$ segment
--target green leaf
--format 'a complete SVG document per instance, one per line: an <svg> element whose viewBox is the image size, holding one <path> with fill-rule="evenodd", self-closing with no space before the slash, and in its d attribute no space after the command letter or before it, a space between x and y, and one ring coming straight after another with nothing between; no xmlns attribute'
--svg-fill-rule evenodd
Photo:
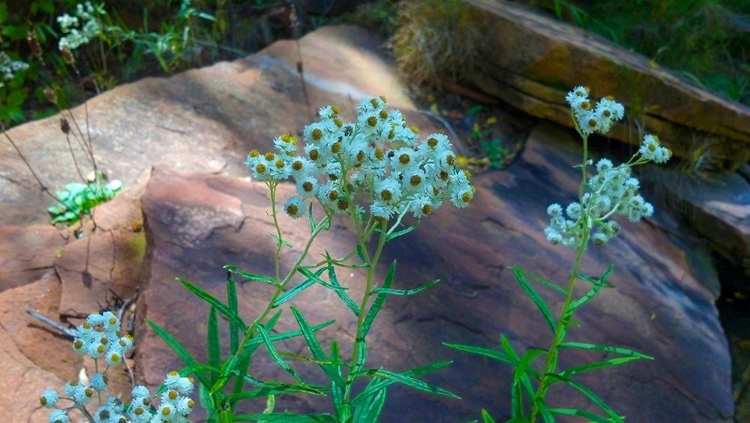
<svg viewBox="0 0 750 423"><path fill-rule="evenodd" d="M2 28L2 34L8 38L13 41L17 41L25 39L29 29L28 25L10 25Z"/></svg>
<svg viewBox="0 0 750 423"><path fill-rule="evenodd" d="M377 296L369 310L363 322L361 334L362 339L365 338L380 310L383 306L387 296L384 292L376 295ZM390 289L393 283L395 276L396 260L394 260L388 270L383 286L384 289Z"/></svg>
<svg viewBox="0 0 750 423"><path fill-rule="evenodd" d="M618 347L576 342L565 341L565 342L560 343L559 348L574 348L595 351L611 352L627 356L638 357L636 358L653 360L653 357L636 351L631 349Z"/></svg>
<svg viewBox="0 0 750 423"><path fill-rule="evenodd" d="M569 377L582 372L603 368L612 367L634 361L641 359L640 357L626 356L628 357L618 357L594 362L587 364L572 367L560 372L560 375L564 377Z"/></svg>
<svg viewBox="0 0 750 423"><path fill-rule="evenodd" d="M233 312L219 300L207 292L186 280L180 278L176 279L181 283L190 291L198 297L216 308L216 310L226 317L228 319L236 324L242 332L247 332L247 327L243 320L237 314Z"/></svg>
<svg viewBox="0 0 750 423"><path fill-rule="evenodd" d="M598 396L591 390L580 383L557 374L552 373L547 375L572 387L580 392L588 398L593 403L597 406L616 422L624 423L623 418L619 415Z"/></svg>
<svg viewBox="0 0 750 423"><path fill-rule="evenodd" d="M519 385L523 376L527 375L527 370L530 370L530 365L537 356L548 353L546 352L548 351L540 348L530 348L524 353L515 369L512 385Z"/></svg>
<svg viewBox="0 0 750 423"><path fill-rule="evenodd" d="M387 390L384 388L372 395L369 401L363 402L360 406L355 408L353 418L353 423L365 423L378 422L386 399Z"/></svg>
<svg viewBox="0 0 750 423"><path fill-rule="evenodd" d="M277 382L272 382L268 381L262 382L248 376L243 379L249 383L260 387L259 389L249 390L230 395L226 398L230 401L235 402L257 398L261 398L277 394L294 394L296 393L320 396L325 396L325 387L317 387L305 384L293 384Z"/></svg>
<svg viewBox="0 0 750 423"><path fill-rule="evenodd" d="M256 324L255 326L263 342L270 357L281 367L298 382L303 383L302 379L299 376L294 369L291 368L283 359L279 354L269 337L269 335L265 328L262 324Z"/></svg>
<svg viewBox="0 0 750 423"><path fill-rule="evenodd" d="M342 287L337 278L335 272L335 268L330 260L330 255L326 251L326 258L328 262L327 268L328 272L329 279L332 285L337 288L334 291L349 309L358 317L360 312L359 306L351 299L345 291L345 288Z"/></svg>
<svg viewBox="0 0 750 423"><path fill-rule="evenodd" d="M351 401L351 406L357 406L360 402L368 400L370 396L374 395L380 390L400 381L396 378L382 378L373 383L368 384L366 388ZM451 360L447 360L401 372L400 375L402 376L411 378L432 372L448 366L453 362ZM376 370L369 370L371 371L361 372L356 377L367 376L377 376L370 373Z"/></svg>
<svg viewBox="0 0 750 423"><path fill-rule="evenodd" d="M457 350L487 357L510 364L510 365L515 367L519 361L510 357L505 353L497 350L469 345L448 343L443 342L443 345Z"/></svg>
<svg viewBox="0 0 750 423"><path fill-rule="evenodd" d="M314 277L311 277L300 283L290 290L285 292L276 299L271 306L275 308L288 301L309 287L315 284L316 281ZM325 269L319 269L314 276L319 277Z"/></svg>
<svg viewBox="0 0 750 423"><path fill-rule="evenodd" d="M147 319L146 321L149 326L173 351L183 362L187 367L199 365L198 363L186 349L182 345L178 340L171 335L168 331L152 321ZM200 382L200 383L206 386L212 386L205 374L201 373L194 373Z"/></svg>
<svg viewBox="0 0 750 423"><path fill-rule="evenodd" d="M483 106L478 104L473 106L472 106L467 109L466 112L467 115L471 116L475 115L479 113L483 110Z"/></svg>
<svg viewBox="0 0 750 423"><path fill-rule="evenodd" d="M28 97L29 90L25 88L23 89L19 89L11 91L8 97L7 101L9 106L14 107L20 107L25 101Z"/></svg>
<svg viewBox="0 0 750 423"><path fill-rule="evenodd" d="M553 333L555 333L556 327L556 321L542 297L537 292L527 281L522 271L518 268L513 268L516 279L522 288L532 300L543 315Z"/></svg>
<svg viewBox="0 0 750 423"><path fill-rule="evenodd" d="M460 399L460 397L444 389L414 378L404 373L399 373L384 369L373 369L358 373L355 377L359 377L363 375L374 377L378 377L389 380L395 383L401 383L414 389L426 392L450 397Z"/></svg>
<svg viewBox="0 0 750 423"><path fill-rule="evenodd" d="M207 342L208 364L216 368L221 367L221 351L219 329L216 311L215 307L211 307L208 318L207 327ZM218 376L218 372L213 372L211 378L212 380L216 380Z"/></svg>
<svg viewBox="0 0 750 423"><path fill-rule="evenodd" d="M231 354L223 364L220 370L219 375L213 386L211 388L209 392L212 396L223 389L231 378L232 373L233 374L238 361L237 356Z"/></svg>
<svg viewBox="0 0 750 423"><path fill-rule="evenodd" d="M574 416L587 418L590 421L600 423L612 423L612 419L595 414L584 410L576 409L556 408L548 409L552 414Z"/></svg>
<svg viewBox="0 0 750 423"><path fill-rule="evenodd" d="M8 16L8 12L7 3L3 1L4 2L0 2L0 24L4 23L7 20Z"/></svg>
<svg viewBox="0 0 750 423"><path fill-rule="evenodd" d="M515 272L517 270L530 277L534 280L541 284L550 288L564 295L566 294L566 290L558 284L552 281L550 281L520 267L513 265L509 267Z"/></svg>
<svg viewBox="0 0 750 423"><path fill-rule="evenodd" d="M238 316L239 316L237 290L236 283L231 276L231 272L227 271L227 305L230 312ZM238 334L239 328L235 321L229 319L230 350L233 355L239 350L239 338Z"/></svg>
<svg viewBox="0 0 750 423"><path fill-rule="evenodd" d="M336 291L344 291L348 289L340 285L336 286L328 283L323 280L319 277L325 269L323 268L319 269L314 275L308 268L300 267L302 268L298 268L298 271L308 278L313 280L324 287Z"/></svg>
<svg viewBox="0 0 750 423"><path fill-rule="evenodd" d="M303 314L292 305L290 308L301 330L301 332L314 358L320 362L319 366L323 372L327 375L334 385L341 386L346 385L341 377L338 365L326 364L322 364L330 361L323 350L312 329Z"/></svg>
<svg viewBox="0 0 750 423"><path fill-rule="evenodd" d="M236 274L249 281L255 281L259 282L266 283L275 287L278 286L278 281L274 278L258 274L247 272L240 269L235 265L229 264L224 266L224 270L225 269L232 273Z"/></svg>
<svg viewBox="0 0 750 423"><path fill-rule="evenodd" d="M434 279L414 288L406 290L399 289L381 288L374 288L370 293L370 295L383 293L384 294L396 295L405 296L413 295L425 290L435 285L439 282L439 279Z"/></svg>
<svg viewBox="0 0 750 423"><path fill-rule="evenodd" d="M482 409L481 412L483 423L495 423L495 421L489 413L484 409Z"/></svg>
<svg viewBox="0 0 750 423"><path fill-rule="evenodd" d="M274 342L302 335L302 331L295 330L285 332L278 334L272 335L268 338ZM335 320L329 320L329 321L310 327L310 330L313 332L320 330L335 323ZM263 341L258 338L253 338L248 341L244 344L246 348L254 348L263 343Z"/></svg>
<svg viewBox="0 0 750 423"><path fill-rule="evenodd" d="M407 234L411 232L415 229L416 229L419 224L420 220L418 222L399 231L393 232L387 235L386 238L385 242L388 242L396 238Z"/></svg>

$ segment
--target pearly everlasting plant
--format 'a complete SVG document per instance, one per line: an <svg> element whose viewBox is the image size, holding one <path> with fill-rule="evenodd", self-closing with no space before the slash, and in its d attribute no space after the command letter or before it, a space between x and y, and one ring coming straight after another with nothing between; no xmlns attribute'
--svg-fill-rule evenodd
<svg viewBox="0 0 750 423"><path fill-rule="evenodd" d="M547 422L555 421L556 416L577 416L591 421L624 422L624 417L617 413L597 395L574 378L578 373L614 366L641 359L653 359L649 356L626 348L580 342L565 341L575 310L593 299L601 289L612 287L606 282L612 270L612 265L598 279L579 273L581 264L590 239L600 247L620 232L620 226L613 218L619 214L634 223L652 215L655 209L639 193L640 184L632 175L632 167L650 162L664 163L671 157L671 150L660 145L656 135L646 135L637 153L627 162L616 166L607 158L600 159L595 166L588 156L588 137L595 133L606 134L615 122L623 118L625 108L611 98L604 98L595 103L589 99L589 89L579 86L567 94L566 99L570 106L574 126L583 140L583 158L580 165L581 177L578 200L567 205L553 204L546 209L551 221L544 230L547 240L556 245L560 244L576 251L576 257L566 285L550 281L516 266L510 266L517 281L543 315L553 335L549 348L531 348L522 353L516 352L508 338L501 334L501 351L468 345L445 344L451 348L496 359L507 363L515 369L511 385L511 422L533 422L540 418ZM587 410L552 406L547 400L548 389L557 382L567 385L586 397L605 414L600 415ZM560 370L558 361L561 350L572 348L617 355L617 356ZM556 314L531 282L536 282L563 295L562 306ZM574 287L582 283L589 287L588 293L574 299ZM488 423L496 421L486 410L482 410L483 422Z"/></svg>
<svg viewBox="0 0 750 423"><path fill-rule="evenodd" d="M120 336L120 321L114 313L107 311L103 313L90 314L82 325L77 327L73 347L76 353L89 356L94 362L95 373L86 380L72 380L65 384L62 395L53 389L46 389L40 396L40 403L43 407L52 409L48 421L52 423L66 423L77 420L69 415L76 409L88 422L103 423L107 422L120 423L158 423L165 422L188 423L190 414L194 406L194 402L189 396L193 390L193 381L175 372L169 373L162 388L163 392L160 398L159 406L155 408L154 400L148 388L140 385L132 387L131 402L127 404L117 397L108 395L108 382L107 371L123 363L125 354L134 345L130 335ZM98 405L95 410L90 404L95 399ZM100 368L105 362L107 367Z"/></svg>
<svg viewBox="0 0 750 423"><path fill-rule="evenodd" d="M274 139L272 150L262 153L256 149L249 153L246 163L254 179L265 183L270 193L270 215L275 229L274 273L270 275L255 274L228 264L226 303L188 281L179 279L183 285L211 306L207 327L208 363L199 363L163 328L153 322L148 322L152 329L166 341L185 363L184 372L194 374L200 383L201 396L210 421L254 420L263 421L378 421L390 385L400 383L422 391L456 398L452 393L416 378L449 365L449 360L404 371L387 370L381 365L368 368L368 333L389 295L411 296L439 282L434 280L411 289L394 288L396 262L392 262L383 281L377 281L378 263L386 243L414 230L421 219L431 214L447 200L459 208L466 207L475 194L468 173L457 168L451 143L445 135L435 133L420 140L417 128L408 126L399 110L387 109L385 97L364 98L358 105L356 121L345 122L335 107L322 107L319 112L320 120L307 125L302 132L302 143L288 133ZM313 285L333 291L356 321L351 337L331 341L330 351L324 351L316 334L334 321L311 324L294 304L288 306L300 330L273 332L282 312L282 307L292 303L296 296ZM317 236L330 228L332 219L338 217L349 220L357 240L349 253L335 258L327 250L317 262L309 263L310 248ZM265 306L248 322L239 315L236 285L233 274L249 282L268 284L274 289ZM332 408L327 412L308 414L275 411L275 396L280 395L328 395ZM261 346L293 382L263 380L249 373L250 363ZM281 229L280 207L292 220L308 215L310 235L302 247L292 250ZM352 298L337 276L341 268L353 276L353 270L362 269L365 273L360 281L361 298ZM295 369L294 361L316 364L329 383L319 385L306 382ZM240 401L265 400L263 413L237 414ZM283 351L283 340L302 336L308 351ZM219 312L227 319L230 336L228 350L219 340ZM296 193L285 200L277 199L277 190L281 183L293 184ZM289 271L282 272L281 257L284 253L297 255ZM343 355L340 342L349 343L348 353ZM405 224L407 214L414 218L411 224Z"/></svg>

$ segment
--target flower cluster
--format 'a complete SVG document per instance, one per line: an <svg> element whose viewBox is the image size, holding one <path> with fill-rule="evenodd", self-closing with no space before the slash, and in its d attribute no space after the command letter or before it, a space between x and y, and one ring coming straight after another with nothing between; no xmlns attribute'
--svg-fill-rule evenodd
<svg viewBox="0 0 750 423"><path fill-rule="evenodd" d="M594 105L588 98L589 92L586 87L580 86L575 88L567 94L566 100L570 105L577 126L582 135L586 136L596 132L604 134L608 132L612 125L613 121L622 119L624 115L624 109L622 105L616 102L611 98L604 98Z"/></svg>
<svg viewBox="0 0 750 423"><path fill-rule="evenodd" d="M28 69L29 65L22 61L13 60L4 52L0 52L0 72L4 81L12 80L16 72ZM4 83L0 82L0 88L4 87Z"/></svg>
<svg viewBox="0 0 750 423"><path fill-rule="evenodd" d="M649 162L664 163L671 157L671 150L660 145L656 136L646 135L638 152L626 163L615 166L610 160L605 158L598 161L596 165L596 173L587 180L580 201L569 204L564 211L560 204L551 204L546 211L550 217L550 225L543 231L550 242L575 249L580 247L585 233L591 233L591 238L596 244L601 245L619 233L620 227L614 220L607 220L614 215L625 215L632 223L652 215L654 207L638 194L639 181L631 176L633 166ZM578 86L565 97L570 104L579 129L584 137L591 133L583 128L606 133L611 125L611 119L621 119L623 114L623 106L613 100L603 99L593 110L587 99L588 89Z"/></svg>
<svg viewBox="0 0 750 423"><path fill-rule="evenodd" d="M372 217L386 221L395 215L400 216L410 212L417 218L427 215L439 208L444 200L449 199L457 208L465 207L474 196L474 188L469 184L469 173L455 167L455 156L450 142L444 134L432 134L420 142L417 128L407 126L401 112L387 108L385 97L365 98L357 106L358 116L356 122L343 122L336 107L325 107L319 110L320 120L304 127L304 155L297 156L297 140L289 134L274 139L274 151L262 154L256 150L251 151L246 162L254 178L265 181L278 181L293 177L296 182L297 194L286 202L285 210L293 219L304 215L304 200L315 198L327 209L337 213L346 213L361 219L368 211L354 200L362 198Z"/></svg>
<svg viewBox="0 0 750 423"><path fill-rule="evenodd" d="M106 402L101 403L101 394L107 394L108 379L106 373L109 368L123 362L124 355L132 346L132 337L119 335L120 321L111 311L89 315L83 324L77 327L73 347L76 352L93 358L98 370L98 359L103 357L108 366L103 372L97 372L89 378L88 383L78 380L71 380L65 386L62 396L52 389L45 390L40 397L40 404L47 408L55 408L49 415L49 423L70 423L69 411L77 408L86 416L91 416L90 421L99 423L110 422L153 423L168 422L189 422L188 416L194 407L194 402L187 396L193 391L193 382L188 378L182 377L176 372L169 373L165 380L166 391L161 395L160 406L154 412L150 391L145 386L135 386L132 391L132 401L127 405L117 398L108 396ZM86 408L96 393L101 405L90 415ZM73 403L66 407L58 407L58 402L62 399Z"/></svg>
<svg viewBox="0 0 750 423"><path fill-rule="evenodd" d="M107 14L102 5L93 6L88 0L86 3L78 4L75 16L65 14L56 18L60 25L62 34L68 34L59 40L59 50L65 49L74 50L80 46L87 43L92 39L100 35L102 28L98 17Z"/></svg>

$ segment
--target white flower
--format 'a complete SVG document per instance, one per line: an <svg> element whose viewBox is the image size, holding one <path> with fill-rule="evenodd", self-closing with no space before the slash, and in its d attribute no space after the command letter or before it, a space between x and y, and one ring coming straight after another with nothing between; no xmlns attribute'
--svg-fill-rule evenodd
<svg viewBox="0 0 750 423"><path fill-rule="evenodd" d="M304 215L305 211L305 206L304 201L301 197L297 196L293 196L288 199L284 206L284 209L289 216L294 219L297 219Z"/></svg>
<svg viewBox="0 0 750 423"><path fill-rule="evenodd" d="M653 161L656 163L665 163L671 156L671 151L667 148L661 146L657 136L648 134L649 135L645 135L639 151L642 157L648 160Z"/></svg>

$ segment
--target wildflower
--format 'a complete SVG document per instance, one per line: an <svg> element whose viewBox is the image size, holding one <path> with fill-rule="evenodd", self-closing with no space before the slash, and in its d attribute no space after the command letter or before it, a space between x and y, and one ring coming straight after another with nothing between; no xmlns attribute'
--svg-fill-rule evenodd
<svg viewBox="0 0 750 423"><path fill-rule="evenodd" d="M671 156L671 151L667 148L661 146L657 136L648 134L644 136L639 152L643 158L656 163L665 163Z"/></svg>
<svg viewBox="0 0 750 423"><path fill-rule="evenodd" d="M291 218L297 219L304 215L304 201L301 197L297 196L293 196L288 199L284 206L284 209Z"/></svg>
<svg viewBox="0 0 750 423"><path fill-rule="evenodd" d="M46 389L42 394L40 398L40 403L43 407L48 408L53 408L56 404L59 399L57 392L51 389Z"/></svg>

